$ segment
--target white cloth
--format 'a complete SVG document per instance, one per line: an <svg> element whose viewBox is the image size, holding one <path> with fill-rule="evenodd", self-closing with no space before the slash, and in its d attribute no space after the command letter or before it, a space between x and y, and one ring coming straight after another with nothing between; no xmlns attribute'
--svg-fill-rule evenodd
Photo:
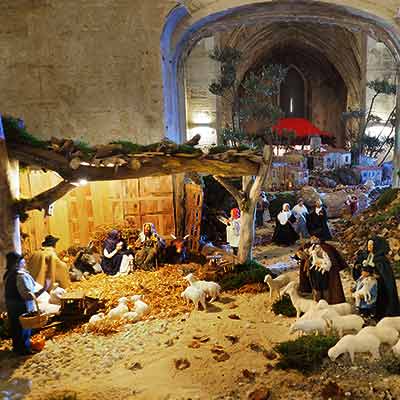
<svg viewBox="0 0 400 400"><path fill-rule="evenodd" d="M132 255L126 256L128 255L123 255L118 274L121 275L127 275L132 270L133 266L133 257Z"/></svg>
<svg viewBox="0 0 400 400"><path fill-rule="evenodd" d="M230 245L231 247L235 247L235 248L239 247L240 235L240 218L238 219L229 219L229 225L227 225L226 229L227 241Z"/></svg>
<svg viewBox="0 0 400 400"><path fill-rule="evenodd" d="M304 206L300 206L300 204L297 204L292 210L293 213L296 217L301 216L305 218L308 213L308 212L307 208L303 205Z"/></svg>
<svg viewBox="0 0 400 400"><path fill-rule="evenodd" d="M278 215L278 219L281 225L286 225L286 224L288 221L292 214L292 212L290 211L281 211Z"/></svg>

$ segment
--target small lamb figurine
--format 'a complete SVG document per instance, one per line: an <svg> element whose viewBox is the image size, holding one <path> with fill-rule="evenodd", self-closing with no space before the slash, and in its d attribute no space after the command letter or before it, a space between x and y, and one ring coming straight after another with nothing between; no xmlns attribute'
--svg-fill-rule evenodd
<svg viewBox="0 0 400 400"><path fill-rule="evenodd" d="M140 318L145 315L150 311L150 306L143 301L142 300L142 295L134 295L130 297L130 300L134 303L134 307L133 312L137 313L138 317Z"/></svg>
<svg viewBox="0 0 400 400"><path fill-rule="evenodd" d="M314 300L306 299L300 296L297 291L297 286L296 282L290 282L285 288L280 291L281 295L288 293L291 299L293 305L296 310L296 316L298 320L302 312L305 313L310 310L318 304Z"/></svg>
<svg viewBox="0 0 400 400"><path fill-rule="evenodd" d="M129 311L129 309L126 303L127 303L127 298L123 297L118 300L118 306L110 310L107 316L109 319L118 320L123 318L123 315Z"/></svg>
<svg viewBox="0 0 400 400"><path fill-rule="evenodd" d="M200 289L205 292L206 295L211 298L209 302L211 303L212 302L218 298L221 290L221 286L215 282L211 281L197 280L193 274L189 273L184 279L188 281L190 285Z"/></svg>
<svg viewBox="0 0 400 400"><path fill-rule="evenodd" d="M269 289L270 299L271 299L276 296L279 298L280 293L280 289L286 285L291 281L290 277L286 274L280 275L274 279L273 279L271 275L267 274L266 273L264 280L264 282L268 285Z"/></svg>
<svg viewBox="0 0 400 400"><path fill-rule="evenodd" d="M352 363L354 363L354 354L357 353L369 352L373 358L378 359L380 358L379 348L380 344L380 340L376 336L366 333L362 336L350 335L346 335L339 340L337 344L333 347L329 349L328 354L329 358L333 361L342 354L349 353L350 358Z"/></svg>
<svg viewBox="0 0 400 400"><path fill-rule="evenodd" d="M367 316L372 316L375 312L375 308L377 297L377 289L378 287L376 278L373 275L374 272L373 267L366 265L362 267L361 275L357 281L355 287L352 289L353 293L352 295L355 299L355 304L361 315Z"/></svg>
<svg viewBox="0 0 400 400"><path fill-rule="evenodd" d="M199 302L202 306L204 311L205 309L206 311L206 296L204 291L197 287L193 286L189 286L181 293L181 297L185 299L188 306L190 300L191 301L193 302L195 306L195 310L198 310L198 306Z"/></svg>
<svg viewBox="0 0 400 400"><path fill-rule="evenodd" d="M301 319L297 321L292 325L290 329L290 333L294 333L296 331L300 331L304 333L318 333L324 335L326 334L327 328L327 323L324 319L320 318L316 319L308 320L301 320Z"/></svg>

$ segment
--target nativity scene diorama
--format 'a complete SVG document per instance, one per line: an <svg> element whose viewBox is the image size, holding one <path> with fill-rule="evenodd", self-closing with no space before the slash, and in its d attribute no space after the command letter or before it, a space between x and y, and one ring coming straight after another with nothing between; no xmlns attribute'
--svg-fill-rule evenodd
<svg viewBox="0 0 400 400"><path fill-rule="evenodd" d="M6 399L20 399L18 389L34 399L138 398L143 399L329 399L358 398L351 387L357 379L380 380L374 373L400 367L400 304L397 279L400 275L400 124L398 79L371 61L381 43L365 32L364 66L358 65L360 51L337 69L323 53L310 56L311 48L296 49L286 41L253 53L251 66L246 39L256 29L240 25L240 31L225 32L211 37L194 37L178 63L166 49L175 42L162 43L165 124L162 136L151 132L142 140L113 127L107 140L101 134L85 141L60 134L31 134L42 124L22 109L0 111L0 211L3 236L0 241L2 279L0 309L0 377L7 376L7 383L0 382L0 393ZM52 397L52 391L81 381L84 385L71 396ZM365 73L363 78L341 77L347 69ZM221 384L209 376L217 364L221 369ZM322 376L342 376L343 382L326 383ZM181 26L170 20L161 37ZM54 359L61 362L51 374L45 364ZM333 23L338 38L348 37ZM185 18L199 12L192 4ZM109 393L104 385L108 375L112 382ZM303 380L315 392L300 389ZM160 376L160 388L154 388L153 379ZM24 373L33 384L21 384ZM146 124L155 116L143 113ZM285 28L271 25L278 32Z"/></svg>

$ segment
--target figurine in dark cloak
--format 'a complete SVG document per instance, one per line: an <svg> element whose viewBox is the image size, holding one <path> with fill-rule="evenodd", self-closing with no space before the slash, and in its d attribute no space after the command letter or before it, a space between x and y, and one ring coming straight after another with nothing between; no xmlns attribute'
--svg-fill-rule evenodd
<svg viewBox="0 0 400 400"><path fill-rule="evenodd" d="M297 234L292 225L296 221L295 217L290 210L290 205L286 202L282 207L282 211L278 215L276 219L276 225L274 233L272 238L272 242L281 245L286 245L286 246L294 244L299 238L298 234Z"/></svg>
<svg viewBox="0 0 400 400"><path fill-rule="evenodd" d="M375 274L378 278L378 293L376 303L376 317L378 320L384 317L393 316L400 316L400 306L396 284L391 264L385 255L390 251L388 241L382 237L376 236L367 242L367 247L368 253L361 253L358 259L357 258L358 264L361 260L361 255L365 255L362 261L362 266L367 266L371 267L375 270Z"/></svg>
<svg viewBox="0 0 400 400"><path fill-rule="evenodd" d="M317 200L315 204L315 208L308 214L307 221L307 228L310 235L318 237L322 242L327 241L333 239L328 225L328 220L327 213L325 208L322 204L321 200Z"/></svg>
<svg viewBox="0 0 400 400"><path fill-rule="evenodd" d="M309 265L309 279L312 290L314 300L318 301L322 299L326 300L330 304L336 304L345 302L345 298L340 275L340 271L346 268L347 264L343 257L334 246L322 242L315 236L311 238L311 246L306 250L310 256Z"/></svg>
<svg viewBox="0 0 400 400"><path fill-rule="evenodd" d="M101 262L101 266L104 272L109 275L115 275L119 272L121 264L123 257L122 249L123 247L123 243L120 236L120 232L116 230L112 230L108 235L108 236L104 243L103 256Z"/></svg>
<svg viewBox="0 0 400 400"><path fill-rule="evenodd" d="M300 293L311 293L312 290L309 278L310 258L308 251L309 247L312 245L311 242L307 242L299 248L296 252L294 256L291 256L292 259L296 260L299 268L299 287L298 289Z"/></svg>

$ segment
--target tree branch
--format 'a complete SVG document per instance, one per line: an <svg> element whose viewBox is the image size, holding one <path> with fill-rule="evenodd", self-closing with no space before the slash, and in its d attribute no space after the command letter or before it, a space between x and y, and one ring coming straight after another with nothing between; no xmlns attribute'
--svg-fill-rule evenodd
<svg viewBox="0 0 400 400"><path fill-rule="evenodd" d="M253 201L258 200L260 193L261 188L267 178L269 173L271 169L273 154L273 150L271 145L264 145L263 152L263 158L262 163L259 168L256 178L252 186L249 194L249 198Z"/></svg>
<svg viewBox="0 0 400 400"><path fill-rule="evenodd" d="M160 154L145 156L147 155L128 156L127 163L118 167L93 166L89 165L79 165L77 169L72 169L68 159L57 153L51 150L34 148L24 145L15 146L11 145L8 148L10 158L18 159L26 164L57 172L65 180L71 182L76 182L80 179L84 179L88 181L101 181L131 179L146 177L169 175L187 172L199 173L229 177L252 175L256 175L258 168L258 163L251 160L245 156L237 157L231 156L232 161L223 161L216 159L217 155L206 156L202 154L197 156L193 156L189 154L185 154L181 156Z"/></svg>
<svg viewBox="0 0 400 400"><path fill-rule="evenodd" d="M13 207L15 214L19 215L22 222L27 218L26 212L37 209L40 210L44 209L46 213L50 205L76 187L76 186L70 183L65 181L61 181L60 183L53 187L29 199L25 199L15 200Z"/></svg>
<svg viewBox="0 0 400 400"><path fill-rule="evenodd" d="M213 178L223 186L234 198L240 207L245 198L242 193L227 180L220 176L213 176Z"/></svg>

